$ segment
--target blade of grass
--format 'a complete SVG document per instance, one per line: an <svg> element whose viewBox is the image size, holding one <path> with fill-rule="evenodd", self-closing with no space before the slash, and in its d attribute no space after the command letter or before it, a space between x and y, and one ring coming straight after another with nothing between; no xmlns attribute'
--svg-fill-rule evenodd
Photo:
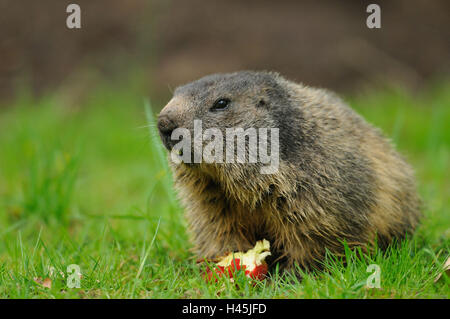
<svg viewBox="0 0 450 319"><path fill-rule="evenodd" d="M169 177L169 168L166 159L164 155L162 146L159 137L158 133L156 131L156 126L157 124L152 112L151 107L149 100L145 100L145 111L149 129L150 136L153 144L153 149L156 150L156 155L157 153L156 159L163 168L164 174L161 179L163 186L172 206L176 206L176 201L172 192Z"/></svg>

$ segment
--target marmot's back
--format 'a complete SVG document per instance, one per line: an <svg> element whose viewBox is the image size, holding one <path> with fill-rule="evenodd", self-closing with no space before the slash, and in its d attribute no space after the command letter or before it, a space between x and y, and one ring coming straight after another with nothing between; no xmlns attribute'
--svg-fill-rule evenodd
<svg viewBox="0 0 450 319"><path fill-rule="evenodd" d="M279 170L273 174L260 174L260 163L250 164L222 163L172 164L176 184L181 200L185 206L190 230L200 256L213 257L228 251L249 249L258 240L265 238L271 242L274 258L285 266L292 266L295 262L306 268L323 257L326 248L336 253L342 252L342 239L352 246L373 243L376 237L382 246L413 231L419 218L419 200L416 193L413 172L382 135L332 93L292 83L274 73L246 72L212 75L177 89L173 98L160 114L159 128L168 150L174 146L168 140L167 132L179 127L193 131L194 120L201 119L204 128L218 128L222 131L229 127L258 128L279 128Z"/></svg>

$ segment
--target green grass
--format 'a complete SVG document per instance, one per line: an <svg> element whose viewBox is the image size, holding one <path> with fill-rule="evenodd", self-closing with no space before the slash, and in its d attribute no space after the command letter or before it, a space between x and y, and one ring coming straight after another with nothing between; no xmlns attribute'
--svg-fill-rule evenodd
<svg viewBox="0 0 450 319"><path fill-rule="evenodd" d="M328 255L323 272L305 274L301 283L293 276L274 274L270 279L255 285L243 278L237 278L235 285L223 279L213 284L206 284L191 252L181 208L173 195L171 178L158 139L152 136L152 112L146 113L144 96L112 87L98 88L78 106L68 106L54 95L36 100L23 94L0 111L0 297L5 298L262 298L446 298L450 296L449 281L447 277L437 283L433 282L450 252L450 82L414 94L397 89L380 89L346 98L353 107L392 138L416 169L421 194L426 204L425 217L414 238L383 253L378 251L369 256L362 256L355 252L347 251L344 261ZM367 266L376 263L381 269L380 289L366 288ZM79 265L82 273L81 288L68 288L67 283L67 267L71 264ZM35 282L35 278L51 278L52 286L47 288ZM154 112L162 106L156 104Z"/></svg>

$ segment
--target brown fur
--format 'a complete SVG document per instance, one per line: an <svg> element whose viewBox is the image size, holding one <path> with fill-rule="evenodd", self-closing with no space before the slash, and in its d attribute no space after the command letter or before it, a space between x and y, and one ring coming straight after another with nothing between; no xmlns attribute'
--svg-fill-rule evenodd
<svg viewBox="0 0 450 319"><path fill-rule="evenodd" d="M240 72L209 76L177 89L173 98L160 114L159 123L161 128L169 118L178 126L192 128L193 119L202 119L205 127L280 127L281 158L278 174L266 175L259 173L260 164L171 164L179 197L186 209L186 216L197 254L201 257L213 258L228 251L242 251L251 248L257 240L266 239L270 241L273 257L272 264L279 262L282 267L291 267L296 263L305 268L316 265L323 259L326 248L337 254L343 251L342 239L352 247L373 243L378 235L377 242L384 247L393 240L411 234L418 222L420 202L416 193L412 170L377 129L371 126L333 94L325 90L309 88L286 80L277 74L262 72ZM216 99L222 96L230 98L233 103L228 111L212 114L209 109Z"/></svg>

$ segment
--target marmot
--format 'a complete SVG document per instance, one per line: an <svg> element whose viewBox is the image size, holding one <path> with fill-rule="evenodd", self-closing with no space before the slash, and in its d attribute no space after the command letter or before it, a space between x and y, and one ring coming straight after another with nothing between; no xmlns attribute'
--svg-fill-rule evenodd
<svg viewBox="0 0 450 319"><path fill-rule="evenodd" d="M262 163L220 163L176 164L170 161L178 194L185 209L190 233L199 257L213 258L231 251L246 251L261 239L269 239L273 258L270 265L278 263L281 269L291 269L296 264L305 269L319 266L324 257L326 249L336 254L343 253L343 240L351 247L359 246L363 248L375 243L385 248L394 238L400 239L414 231L420 216L420 202L416 189L413 171L382 134L331 92L294 83L273 72L242 71L234 73L210 75L175 89L172 100L159 113L158 130L167 149L171 150L175 143L170 138L174 129L182 127L192 131L194 120L202 120L203 129L239 127L246 129L252 127L279 128L279 169L274 174L262 174L259 169Z"/></svg>

